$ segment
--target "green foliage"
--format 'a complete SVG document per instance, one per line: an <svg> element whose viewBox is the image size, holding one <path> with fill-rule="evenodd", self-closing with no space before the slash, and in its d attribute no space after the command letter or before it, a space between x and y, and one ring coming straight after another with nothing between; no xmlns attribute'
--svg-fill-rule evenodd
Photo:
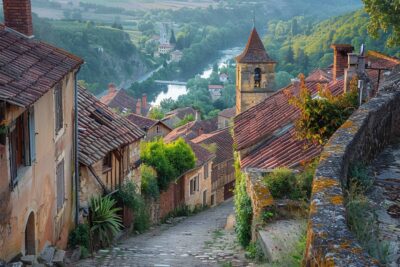
<svg viewBox="0 0 400 267"><path fill-rule="evenodd" d="M149 229L150 227L150 215L147 209L144 201L141 201L140 204L134 214L134 224L133 226L135 231L142 233Z"/></svg>
<svg viewBox="0 0 400 267"><path fill-rule="evenodd" d="M148 198L157 199L159 198L159 194L160 194L157 181L157 174L155 170L151 167L146 165L147 164L142 164L140 168L141 176L141 193Z"/></svg>
<svg viewBox="0 0 400 267"><path fill-rule="evenodd" d="M299 138L306 139L319 144L324 144L332 135L348 118L358 106L358 98L357 81L356 77L352 80L349 92L338 96L333 96L329 90L322 87L320 87L317 98L313 98L310 90L305 86L304 75L300 75L301 85L300 96L291 96L290 103L295 106L300 110L300 116L296 123L296 129Z"/></svg>
<svg viewBox="0 0 400 267"><path fill-rule="evenodd" d="M318 161L314 159L314 161L304 166L303 167L303 171L299 173L295 173L291 170L287 168L279 168L275 169L264 178L264 181L268 188L271 194L275 198L287 198L295 200L305 200L310 198L311 194L312 186L312 182L315 171Z"/></svg>
<svg viewBox="0 0 400 267"><path fill-rule="evenodd" d="M148 142L143 142L141 145L141 158L144 163L154 168L157 173L158 188L162 191L167 190L170 183L181 175L186 171L194 168L196 159L191 147L181 138L166 145L162 139Z"/></svg>
<svg viewBox="0 0 400 267"><path fill-rule="evenodd" d="M366 12L370 15L370 20L368 26L368 32L375 38L379 38L381 30L385 33L390 33L386 43L390 46L400 45L400 21L399 17L400 7L400 1L396 0L392 1L372 0L363 0L365 7Z"/></svg>
<svg viewBox="0 0 400 267"><path fill-rule="evenodd" d="M133 181L129 180L128 180L121 186L117 192L116 191L115 197L123 202L123 204L129 208L133 211L136 211L139 207L142 201L143 201L141 196L138 190L137 186Z"/></svg>
<svg viewBox="0 0 400 267"><path fill-rule="evenodd" d="M247 246L246 251L246 257L250 259L255 260L258 262L262 262L266 260L265 259L264 253L259 243L257 242L252 242Z"/></svg>
<svg viewBox="0 0 400 267"><path fill-rule="evenodd" d="M365 195L368 190L373 184L373 179L372 175L369 175L366 165L359 163L350 166L348 177L349 181L349 185L347 193L346 202L347 222L350 228L361 244L370 254L372 256L378 259L382 263L386 263L388 252L388 246L386 242L379 239L379 225L375 214Z"/></svg>
<svg viewBox="0 0 400 267"><path fill-rule="evenodd" d="M79 224L70 234L68 239L68 243L70 248L75 248L76 246L80 246L82 250L83 247L87 250L90 246L90 245L89 224Z"/></svg>
<svg viewBox="0 0 400 267"><path fill-rule="evenodd" d="M236 180L234 193L234 202L236 218L236 222L235 229L237 236L239 242L241 246L246 247L249 245L251 238L251 224L253 211L252 210L251 200L246 191L246 178L244 174L240 172L240 168L238 164L238 160L236 160Z"/></svg>
<svg viewBox="0 0 400 267"><path fill-rule="evenodd" d="M106 247L110 245L112 241L115 236L122 228L122 220L117 214L122 208L115 208L116 201L109 196L105 197L98 196L90 198L90 219L91 225L90 230L93 236L99 243L100 247Z"/></svg>
<svg viewBox="0 0 400 267"><path fill-rule="evenodd" d="M165 114L162 110L162 109L157 107L153 107L153 109L152 107L149 113L149 118L156 120L160 120L164 118Z"/></svg>
<svg viewBox="0 0 400 267"><path fill-rule="evenodd" d="M190 114L188 115L187 115L179 122L173 127L176 128L177 128L181 126L185 125L190 122L194 121L195 119L193 115L194 114Z"/></svg>

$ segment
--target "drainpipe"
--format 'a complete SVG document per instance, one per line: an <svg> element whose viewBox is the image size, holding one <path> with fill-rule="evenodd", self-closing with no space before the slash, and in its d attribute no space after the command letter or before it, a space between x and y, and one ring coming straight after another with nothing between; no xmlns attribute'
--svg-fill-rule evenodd
<svg viewBox="0 0 400 267"><path fill-rule="evenodd" d="M80 185L79 176L79 161L78 154L79 156L78 150L79 152L78 133L78 129L79 125L78 120L78 89L77 76L80 70L80 67L75 74L74 98L75 114L75 129L74 134L75 154L74 158L75 158L75 194L76 198L75 201L75 225L77 226L79 223L79 211L80 207L79 202L79 183Z"/></svg>

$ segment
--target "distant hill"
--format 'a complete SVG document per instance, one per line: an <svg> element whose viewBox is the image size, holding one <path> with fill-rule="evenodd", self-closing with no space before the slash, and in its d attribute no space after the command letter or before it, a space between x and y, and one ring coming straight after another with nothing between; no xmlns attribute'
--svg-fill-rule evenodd
<svg viewBox="0 0 400 267"><path fill-rule="evenodd" d="M76 21L54 20L41 19L35 16L34 21L34 27L35 35L38 39L46 41L84 58L85 62L81 69L78 79L84 80L90 84L89 88L92 92L97 93L107 88L108 83L112 82L118 85L123 82L137 78L149 71L150 67L145 58L136 48L132 43L128 34L121 30L106 28L89 23L85 23Z"/></svg>
<svg viewBox="0 0 400 267"><path fill-rule="evenodd" d="M392 56L396 56L400 57L400 47L396 47L390 48L386 46L387 35L383 34L380 39L374 39L368 35L367 30L368 15L362 10L358 10L344 15L335 17L316 23L311 19L306 17L299 17L286 21L270 21L268 24L268 30L264 40L267 50L274 59L278 61L278 71L285 71L294 76L301 72L305 73L319 67L326 67L333 62L333 52L330 46L334 43L350 43L359 51L361 44L365 43L368 50L377 50Z"/></svg>

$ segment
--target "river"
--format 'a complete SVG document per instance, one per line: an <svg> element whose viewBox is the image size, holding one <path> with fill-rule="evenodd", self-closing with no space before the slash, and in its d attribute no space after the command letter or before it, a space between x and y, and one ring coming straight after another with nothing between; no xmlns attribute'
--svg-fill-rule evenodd
<svg viewBox="0 0 400 267"><path fill-rule="evenodd" d="M216 62L219 68L225 67L228 61L232 59L241 53L243 49L242 47L235 47L220 51L220 57L215 61L207 66L201 74L198 74L203 78L209 78L211 75L213 66ZM151 104L156 106L160 104L162 100L166 99L171 98L175 100L181 95L186 94L186 86L182 85L172 85L171 84L167 85L167 89L168 88L166 92L162 92L158 95L156 100Z"/></svg>

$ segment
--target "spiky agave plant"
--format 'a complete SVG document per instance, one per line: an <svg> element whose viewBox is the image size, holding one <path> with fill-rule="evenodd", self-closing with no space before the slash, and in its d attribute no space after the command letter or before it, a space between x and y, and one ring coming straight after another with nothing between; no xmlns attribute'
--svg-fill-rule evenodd
<svg viewBox="0 0 400 267"><path fill-rule="evenodd" d="M97 239L101 246L109 246L115 236L122 228L122 222L121 218L116 213L122 209L115 207L116 201L109 196L104 197L98 196L96 197L92 197L90 201L91 219L91 227L90 229L93 237Z"/></svg>

